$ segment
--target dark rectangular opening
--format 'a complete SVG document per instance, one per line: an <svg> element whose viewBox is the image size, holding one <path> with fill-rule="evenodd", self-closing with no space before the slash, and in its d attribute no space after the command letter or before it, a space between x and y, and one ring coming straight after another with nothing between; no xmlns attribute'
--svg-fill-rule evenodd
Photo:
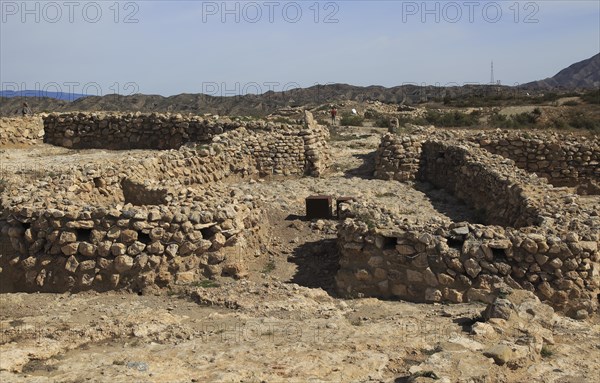
<svg viewBox="0 0 600 383"><path fill-rule="evenodd" d="M460 236L451 236L447 238L447 243L449 247L457 250L461 251L464 243L464 239Z"/></svg>
<svg viewBox="0 0 600 383"><path fill-rule="evenodd" d="M138 238L137 240L142 243L147 245L151 243L151 239L148 233L140 232L138 232Z"/></svg>
<svg viewBox="0 0 600 383"><path fill-rule="evenodd" d="M332 197L325 195L320 195L316 196L311 196L306 198L306 215L307 219L317 219L321 218L326 219L330 219L332 216Z"/></svg>
<svg viewBox="0 0 600 383"><path fill-rule="evenodd" d="M76 232L77 241L84 242L90 241L91 233L91 229L77 229Z"/></svg>
<svg viewBox="0 0 600 383"><path fill-rule="evenodd" d="M200 229L201 235L202 233L202 238L205 239L211 238L215 233L216 235L216 225L213 225L208 227Z"/></svg>
<svg viewBox="0 0 600 383"><path fill-rule="evenodd" d="M397 239L394 237L383 237L383 248L381 249L386 250L395 249L397 243Z"/></svg>
<svg viewBox="0 0 600 383"><path fill-rule="evenodd" d="M494 260L503 260L507 257L505 257L506 253L505 250L501 249L491 248Z"/></svg>

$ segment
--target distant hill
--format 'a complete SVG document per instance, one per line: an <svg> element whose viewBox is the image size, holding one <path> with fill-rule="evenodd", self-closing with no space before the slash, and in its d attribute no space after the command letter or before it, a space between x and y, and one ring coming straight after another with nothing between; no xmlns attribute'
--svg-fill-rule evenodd
<svg viewBox="0 0 600 383"><path fill-rule="evenodd" d="M87 97L87 95L83 94L70 93L60 92L53 92L41 90L24 90L20 91L2 90L0 93L0 97L11 98L17 97L40 98L48 98L66 101L72 101L76 100L80 98Z"/></svg>
<svg viewBox="0 0 600 383"><path fill-rule="evenodd" d="M521 85L521 87L529 89L561 89L565 90L582 89L587 89L600 88L600 53L592 57L574 64L562 70L553 77L542 80L536 81Z"/></svg>
<svg viewBox="0 0 600 383"><path fill-rule="evenodd" d="M304 106L309 108L345 100L357 101L361 102L370 100L396 104L414 104L422 101L435 100L441 101L446 96L454 97L468 95L481 95L500 90L510 92L511 87L502 87L483 85L477 86L473 85L460 87L442 87L406 85L389 88L378 86L361 87L344 84L328 84L299 89L295 89L284 92L269 92L259 95L249 95L225 97L218 97L201 94L182 94L168 97L138 94L128 96L114 95L81 97L71 102L49 98L0 98L0 115L12 115L17 113L23 101L27 101L34 112L95 111L115 111L170 112L199 114L208 113L237 116L245 116L249 115L264 116L284 107Z"/></svg>
<svg viewBox="0 0 600 383"><path fill-rule="evenodd" d="M53 94L47 93L44 98L37 93L28 98L28 91L18 92L0 92L0 115L6 116L18 114L23 101L27 101L33 112L101 111L114 111L169 112L199 114L209 113L236 116L263 116L285 107L316 107L324 104L337 103L346 100L362 102L370 100L393 104L413 104L433 100L440 102L450 99L468 100L464 105L470 105L483 97L516 99L519 90L529 93L533 96L544 93L551 89L561 91L589 88L600 88L600 54L591 58L570 66L551 78L522 85L518 88L498 85L470 85L451 87L444 87L405 85L388 88L380 86L371 86L363 87L344 84L317 85L309 88L294 89L284 92L269 92L259 95L250 95L222 97L200 94L182 94L168 97L138 94L126 96L119 95L91 96L57 93Z"/></svg>

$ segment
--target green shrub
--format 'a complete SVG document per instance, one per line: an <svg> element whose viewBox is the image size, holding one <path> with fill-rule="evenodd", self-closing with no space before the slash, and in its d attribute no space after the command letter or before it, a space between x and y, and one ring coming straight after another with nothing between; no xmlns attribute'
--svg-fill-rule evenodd
<svg viewBox="0 0 600 383"><path fill-rule="evenodd" d="M541 350L541 356L544 358L548 358L552 356L553 354L553 352L548 346L544 345Z"/></svg>
<svg viewBox="0 0 600 383"><path fill-rule="evenodd" d="M599 105L600 103L600 89L595 89L597 90L592 90L588 92L581 96L581 99L586 102L586 103Z"/></svg>
<svg viewBox="0 0 600 383"><path fill-rule="evenodd" d="M394 128L389 130L390 132L396 135L400 135L411 134L411 129L406 126L401 124L399 127L394 127Z"/></svg>
<svg viewBox="0 0 600 383"><path fill-rule="evenodd" d="M490 116L488 120L488 124L495 127L499 127L507 123L507 119L508 120L506 116L495 112Z"/></svg>
<svg viewBox="0 0 600 383"><path fill-rule="evenodd" d="M536 123L539 117L540 113L536 113L536 110L539 111L537 108L532 113L525 112L511 116L511 117L516 124L517 126L532 125Z"/></svg>
<svg viewBox="0 0 600 383"><path fill-rule="evenodd" d="M429 125L428 121L425 119L421 117L415 118L406 116L402 116L398 118L399 122L399 125L402 126L409 123L411 124L418 125Z"/></svg>
<svg viewBox="0 0 600 383"><path fill-rule="evenodd" d="M341 125L354 126L362 126L364 121L364 118L358 115L346 114L342 116L340 123Z"/></svg>
<svg viewBox="0 0 600 383"><path fill-rule="evenodd" d="M567 123L571 128L577 129L588 130L594 132L600 132L600 121L591 117L581 114L571 114L568 119Z"/></svg>
<svg viewBox="0 0 600 383"><path fill-rule="evenodd" d="M374 125L378 127L385 128L389 128L391 124L390 123L390 119L385 117L381 117L376 120Z"/></svg>
<svg viewBox="0 0 600 383"><path fill-rule="evenodd" d="M545 93L542 97L541 100L545 102L550 102L557 101L561 96L556 93L552 92L547 92L549 93Z"/></svg>
<svg viewBox="0 0 600 383"><path fill-rule="evenodd" d="M531 112L526 112L514 115L508 116L502 115L498 113L492 114L488 120L488 124L493 127L513 129L526 128L534 126L537 122L542 113L540 109L536 108Z"/></svg>
<svg viewBox="0 0 600 383"><path fill-rule="evenodd" d="M264 267L261 271L261 272L266 274L270 273L275 270L276 266L275 262L272 260L270 260Z"/></svg>
<svg viewBox="0 0 600 383"><path fill-rule="evenodd" d="M428 111L425 118L428 123L436 126L445 127L466 127L475 125L478 123L479 113L478 111L468 114L463 112L457 111L447 113L431 111Z"/></svg>
<svg viewBox="0 0 600 383"><path fill-rule="evenodd" d="M568 128L569 127L567 123L564 120L560 119L554 119L550 121L551 125L551 128L558 130L563 130Z"/></svg>

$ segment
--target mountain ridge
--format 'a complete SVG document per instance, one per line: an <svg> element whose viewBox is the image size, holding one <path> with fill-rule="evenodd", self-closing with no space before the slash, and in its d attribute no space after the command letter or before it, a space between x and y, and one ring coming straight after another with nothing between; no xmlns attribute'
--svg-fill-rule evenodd
<svg viewBox="0 0 600 383"><path fill-rule="evenodd" d="M406 85L387 87L377 85L365 86L357 86L346 84L315 85L307 88L292 89L285 92L270 91L259 95L252 94L223 97L201 94L184 93L172 96L150 95L139 94L127 95L85 96L65 98L65 94L59 99L47 97L27 97L28 91L13 92L11 97L1 97L9 91L0 92L0 115L11 115L18 114L23 101L27 102L35 112L102 111L124 112L129 111L154 112L170 112L199 114L206 113L236 115L265 115L284 107L305 106L315 106L347 100L361 102L371 100L394 104L412 104L430 100L442 100L448 98L466 97L471 99L487 95L517 95L521 90L525 94L540 92L574 90L600 88L600 53L590 58L576 63L562 70L553 77L524 84L516 87L496 85L468 85L449 87Z"/></svg>
<svg viewBox="0 0 600 383"><path fill-rule="evenodd" d="M541 89L587 89L600 88L600 52L590 58L573 64L568 67L561 70L555 76L548 78L524 84L520 87L526 88Z"/></svg>

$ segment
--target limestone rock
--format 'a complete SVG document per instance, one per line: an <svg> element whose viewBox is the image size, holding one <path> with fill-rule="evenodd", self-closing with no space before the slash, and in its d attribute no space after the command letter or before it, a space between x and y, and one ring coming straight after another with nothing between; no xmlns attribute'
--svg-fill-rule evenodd
<svg viewBox="0 0 600 383"><path fill-rule="evenodd" d="M514 305L508 299L497 298L492 303L488 305L483 313L483 317L486 321L494 318L498 318L506 320L510 319L511 316L514 311Z"/></svg>
<svg viewBox="0 0 600 383"><path fill-rule="evenodd" d="M488 357L493 358L495 362L499 365L503 365L509 362L513 359L513 353L512 348L508 346L503 344L498 344L485 350L483 354Z"/></svg>
<svg viewBox="0 0 600 383"><path fill-rule="evenodd" d="M125 255L120 255L115 258L114 262L114 266L115 270L119 273L123 273L128 271L132 268L134 264L134 260L132 257Z"/></svg>

